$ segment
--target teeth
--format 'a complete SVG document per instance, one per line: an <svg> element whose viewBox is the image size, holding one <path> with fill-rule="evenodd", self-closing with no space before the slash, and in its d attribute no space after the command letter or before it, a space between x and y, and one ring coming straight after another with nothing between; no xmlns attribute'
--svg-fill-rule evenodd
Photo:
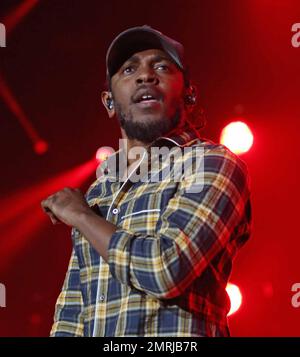
<svg viewBox="0 0 300 357"><path fill-rule="evenodd" d="M154 98L150 95L143 95L142 98L144 100L152 99Z"/></svg>

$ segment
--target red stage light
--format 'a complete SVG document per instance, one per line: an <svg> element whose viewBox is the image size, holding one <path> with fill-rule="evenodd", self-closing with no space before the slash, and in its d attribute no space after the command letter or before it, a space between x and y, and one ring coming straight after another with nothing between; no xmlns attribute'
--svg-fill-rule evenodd
<svg viewBox="0 0 300 357"><path fill-rule="evenodd" d="M227 147L236 154L241 154L249 151L253 143L253 136L252 132L248 126L248 125L241 121L235 121L227 125L222 131L220 139L221 144L225 145Z"/></svg>
<svg viewBox="0 0 300 357"><path fill-rule="evenodd" d="M46 141L42 140L38 140L34 145L34 149L37 154L41 155L48 151L48 143Z"/></svg>
<svg viewBox="0 0 300 357"><path fill-rule="evenodd" d="M30 12L39 1L40 0L24 0L24 1L3 19L2 21L5 25L7 30L7 32L9 32L14 29L19 22Z"/></svg>
<svg viewBox="0 0 300 357"><path fill-rule="evenodd" d="M29 241L34 231L35 233L40 229L44 228L45 224L51 225L50 221L41 208L40 202L51 194L66 187L80 187L96 170L97 164L94 158L87 162L35 185L27 189L22 189L8 195L7 197L0 200L0 206L6 208L1 212L0 219L0 250L1 254L0 265L0 272L8 266L17 254L19 254ZM10 236L10 240L5 238Z"/></svg>
<svg viewBox="0 0 300 357"><path fill-rule="evenodd" d="M34 149L37 154L42 154L47 151L47 143L41 139L37 131L29 119L26 115L15 97L3 78L0 72L0 98L1 96L8 107L18 120L24 129L26 133L32 142Z"/></svg>
<svg viewBox="0 0 300 357"><path fill-rule="evenodd" d="M226 287L226 291L230 299L231 307L229 312L227 316L229 316L235 313L240 307L242 303L242 295L238 286L234 284L230 283L228 283Z"/></svg>

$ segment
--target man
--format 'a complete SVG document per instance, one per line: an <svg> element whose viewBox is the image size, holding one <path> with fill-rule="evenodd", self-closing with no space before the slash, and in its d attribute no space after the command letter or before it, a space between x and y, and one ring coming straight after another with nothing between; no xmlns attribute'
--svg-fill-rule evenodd
<svg viewBox="0 0 300 357"><path fill-rule="evenodd" d="M88 190L85 198L78 189L66 188L43 201L42 206L54 223L61 221L72 227L73 250L64 284L57 301L51 336L166 336L171 337L230 336L226 318L230 304L225 289L231 270L232 260L236 252L249 238L250 210L247 170L244 163L223 146L200 139L193 118L197 104L195 89L191 86L183 56L183 46L148 26L128 29L117 36L108 50L106 59L109 90L102 93L102 100L110 118L116 116L120 123L122 135L127 147L109 157L102 169L103 173ZM149 155L153 148L166 148L166 156ZM185 164L189 171L177 171L177 181L174 173L179 162ZM196 149L201 149L202 156L200 168L195 164L200 155L194 155ZM129 153L136 148L141 149L140 154L135 156ZM150 161L160 164L148 171ZM172 149L177 150L177 156L171 155ZM120 170L125 157L125 170Z"/></svg>

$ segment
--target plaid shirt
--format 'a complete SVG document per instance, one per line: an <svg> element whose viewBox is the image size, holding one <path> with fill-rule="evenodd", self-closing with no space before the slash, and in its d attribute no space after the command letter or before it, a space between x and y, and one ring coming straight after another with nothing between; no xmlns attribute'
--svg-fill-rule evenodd
<svg viewBox="0 0 300 357"><path fill-rule="evenodd" d="M247 169L245 164L224 146L200 139L190 131L171 138L160 138L160 144L181 147L201 147L204 151L203 160L204 164L203 189L197 194L187 190L191 177L182 177L182 181L163 180L156 182L118 182L108 173L97 179L87 192L86 197L90 206L96 207L101 215L118 227L111 237L107 264L77 229L72 229L73 250L63 287L57 301L51 336L166 336L171 337L228 336L227 314L231 303L225 290L236 252L249 238L251 215ZM180 160L187 160L186 154Z"/></svg>

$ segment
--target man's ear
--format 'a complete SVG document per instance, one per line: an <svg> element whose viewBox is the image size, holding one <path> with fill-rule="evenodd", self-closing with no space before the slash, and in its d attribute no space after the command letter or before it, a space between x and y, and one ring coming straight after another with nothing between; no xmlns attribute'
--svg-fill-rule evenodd
<svg viewBox="0 0 300 357"><path fill-rule="evenodd" d="M101 94L101 96L102 102L107 111L109 118L110 118L114 117L115 113L115 109L113 101L111 92L107 91L103 91Z"/></svg>

